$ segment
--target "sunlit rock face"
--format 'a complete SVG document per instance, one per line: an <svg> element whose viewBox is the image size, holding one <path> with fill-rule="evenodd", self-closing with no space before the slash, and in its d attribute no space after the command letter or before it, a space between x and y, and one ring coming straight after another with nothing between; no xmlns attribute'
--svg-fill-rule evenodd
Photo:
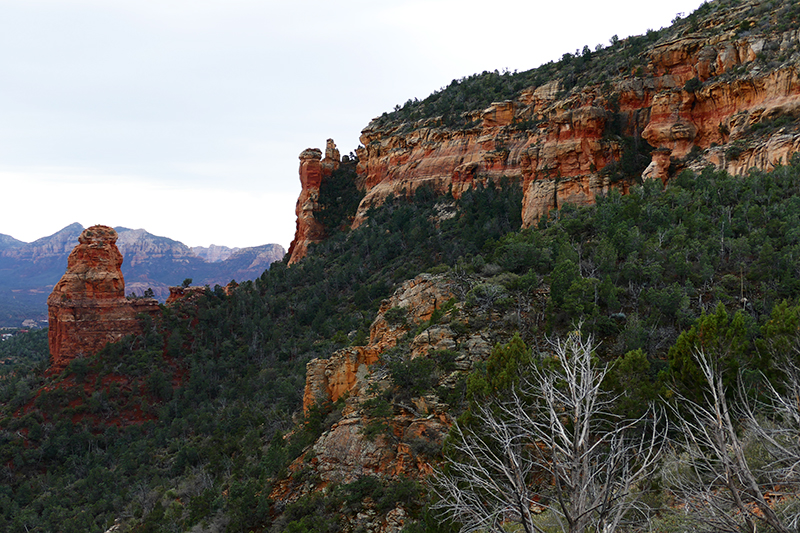
<svg viewBox="0 0 800 533"><path fill-rule="evenodd" d="M79 237L79 243L69 255L66 273L56 285L48 299L49 319L49 345L52 358L51 367L57 370L63 369L75 357L94 354L109 342L114 342L129 334L140 333L141 327L137 317L140 313L153 314L159 312L158 302L153 299L126 299L124 279L121 270L123 258L116 245L117 233L113 228L97 225L84 230Z"/></svg>
<svg viewBox="0 0 800 533"><path fill-rule="evenodd" d="M522 92L516 100L497 102L475 115L474 128L454 130L443 127L434 119L418 125L409 133L394 127L379 127L374 120L362 133L358 168L366 193L355 217L354 228L362 224L370 207L381 205L389 195L400 196L410 194L421 186L429 186L442 195L450 191L457 198L475 185L499 184L504 180L520 182L524 191L523 218L529 225L563 202L583 204L593 203L595 195L607 192L609 185L597 172L621 155L619 143L603 136L610 113L603 107L600 95L589 93L557 101L558 82ZM518 124L529 123L539 116L543 117L536 127L523 130Z"/></svg>

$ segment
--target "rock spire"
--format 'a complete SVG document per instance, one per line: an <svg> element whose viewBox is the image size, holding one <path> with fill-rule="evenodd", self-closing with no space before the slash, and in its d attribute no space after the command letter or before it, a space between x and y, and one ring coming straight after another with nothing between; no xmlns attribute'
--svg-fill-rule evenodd
<svg viewBox="0 0 800 533"><path fill-rule="evenodd" d="M61 370L75 357L94 354L109 342L114 342L129 334L138 333L142 330L137 316L141 313L154 314L159 312L158 301L146 298L128 300L125 296L125 285L121 269L123 258L116 245L117 232L108 226L96 225L84 230L79 237L79 243L69 255L66 273L56 285L48 299L49 319L49 345L52 358L52 369Z"/></svg>

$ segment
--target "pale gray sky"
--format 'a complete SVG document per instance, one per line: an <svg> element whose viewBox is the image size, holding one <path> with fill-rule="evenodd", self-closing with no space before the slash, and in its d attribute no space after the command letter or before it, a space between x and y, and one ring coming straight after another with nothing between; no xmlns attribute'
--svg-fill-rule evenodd
<svg viewBox="0 0 800 533"><path fill-rule="evenodd" d="M357 148L360 131L372 118L411 98L423 98L453 80L484 70L526 70L586 46L607 45L612 35L623 37L667 26L677 13L691 14L703 1L577 0L571 2L436 0L325 0L2 0L0 10L0 232L28 242L53 233L73 222L140 228L193 245L252 246L275 242L287 247L293 235L299 153L307 147L324 148L326 138L333 137L343 155Z"/></svg>

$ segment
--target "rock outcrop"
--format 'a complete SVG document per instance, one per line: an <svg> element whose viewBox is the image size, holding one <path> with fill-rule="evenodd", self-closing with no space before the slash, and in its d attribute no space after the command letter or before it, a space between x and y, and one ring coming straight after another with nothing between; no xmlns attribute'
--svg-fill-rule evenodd
<svg viewBox="0 0 800 533"><path fill-rule="evenodd" d="M637 178L667 180L685 168L700 169L710 164L738 175L752 168L768 170L785 163L800 147L800 82L797 65L800 55L800 30L781 23L779 10L751 0L729 5L712 3L692 15L692 22L679 23L656 34L657 39L633 38L618 41L597 59L580 59L584 66L560 78L558 68L551 78L486 107L463 112L460 126L447 125L441 116L412 120L401 111L376 118L361 132L357 184L366 193L354 217L353 228L363 224L370 207L381 205L387 197L409 195L424 185L441 194L451 193L457 198L469 188L492 181L496 187L503 178L522 184L522 227L530 227L564 203L586 205L615 187L624 193ZM315 206L309 200L312 188L305 189L298 204L297 243L312 242L322 237L313 224ZM614 64L580 83L575 82L589 60ZM642 146L651 147L649 167ZM298 244L298 259L306 251ZM614 56L633 58L615 61ZM790 28L772 31L773 26Z"/></svg>
<svg viewBox="0 0 800 533"><path fill-rule="evenodd" d="M370 340L367 346L357 346L337 351L330 359L314 359L307 364L307 374L303 405L305 412L315 403L333 402L360 391L367 377L369 366L378 361L380 355L397 344L399 338L407 333L409 325L429 320L434 311L440 307L453 296L452 291L441 280L429 275L421 275L402 284L391 298L383 301L376 318L370 328ZM393 308L401 309L405 316L402 322L387 321L386 312Z"/></svg>
<svg viewBox="0 0 800 533"><path fill-rule="evenodd" d="M198 286L182 287L184 286L173 286L169 288L169 295L166 301L166 305L170 306L179 301L189 301L194 300L205 294L207 288Z"/></svg>
<svg viewBox="0 0 800 533"><path fill-rule="evenodd" d="M524 91L517 100L498 102L478 114L481 125L467 130L455 130L442 127L435 118L417 126L409 133L401 133L403 127L383 128L374 122L361 133L362 147L358 149L359 173L363 178L366 194L359 207L354 223L356 227L364 222L368 208L381 204L388 195L406 195L425 185L442 194L451 191L456 198L476 184L486 185L491 179L497 185L503 178L518 181L525 191L523 217L528 226L562 202L584 204L593 203L595 195L607 192L610 184L597 171L621 156L620 142L603 136L611 116L601 95L593 93L582 94L563 100L557 100L558 82L532 90ZM529 122L532 117L541 117L546 121L531 129L520 128L519 124Z"/></svg>
<svg viewBox="0 0 800 533"><path fill-rule="evenodd" d="M437 350L447 350L455 357L447 371L436 369L436 390L451 388L478 362L488 359L493 344L504 337L496 337L498 320L487 320L488 316L476 318L485 328L477 332L465 324L473 320L473 310L467 309L456 295L464 293L461 286L447 275L422 274L402 284L391 297L383 301L377 316L370 327L370 340L366 346L353 346L338 351L327 359L314 359L307 364L304 410L308 412L313 406L338 403L342 416L310 446L289 468L291 475L276 483L269 497L281 505L290 503L307 494L338 484L351 483L365 476L374 476L389 482L407 478L423 479L432 472L430 450L439 450L453 422L449 407L432 391L392 400L390 414L378 419L369 405L377 399L391 397L395 381L391 373L392 363L409 363L419 358L428 358ZM359 526L377 533L399 532L404 524L405 510L399 502L397 507L383 514L374 512L367 524L360 522L364 517L353 517L352 530ZM462 325L450 327L456 316ZM377 424L383 431L369 433ZM420 330L413 338L409 332Z"/></svg>
<svg viewBox="0 0 800 533"><path fill-rule="evenodd" d="M314 216L319 209L319 192L323 179L330 176L338 167L340 163L340 155L333 140L328 138L325 152L325 156L323 160L321 150L314 148L305 149L299 156L300 161L299 174L301 185L301 191L296 206L296 233L289 249L290 260L289 265L295 263L306 255L309 244L319 242L325 238L325 229L319 221Z"/></svg>
<svg viewBox="0 0 800 533"><path fill-rule="evenodd" d="M94 354L109 342L117 341L126 335L141 332L139 313L154 315L159 312L158 301L149 298L125 299L125 285L121 269L123 258L116 245L117 233L113 228L97 225L84 230L78 238L79 243L69 255L67 271L56 285L48 299L49 319L49 345L52 358L51 367L55 370L61 370L75 357Z"/></svg>
<svg viewBox="0 0 800 533"><path fill-rule="evenodd" d="M380 362L383 355L405 337L410 329L430 319L435 310L447 303L454 296L448 280L444 277L424 274L402 284L391 298L384 301L370 331L370 340L367 346L356 346L340 350L328 359L314 359L308 363L304 404L306 412L315 404L343 401L342 418L320 437L313 446L312 463L319 480L317 484L297 488L289 478L278 484L273 492L273 497L285 501L291 501L312 490L330 483L349 483L364 475L375 475L389 479L401 475L417 477L430 473L430 466L421 458L413 454L408 444L422 439L441 444L451 422L446 414L437 411L433 403L418 399L393 417L390 423L395 438L365 436L365 428L370 420L363 408L363 403L387 386L387 374ZM403 319L387 319L386 314L391 309L402 310ZM301 468L302 458L292 468Z"/></svg>

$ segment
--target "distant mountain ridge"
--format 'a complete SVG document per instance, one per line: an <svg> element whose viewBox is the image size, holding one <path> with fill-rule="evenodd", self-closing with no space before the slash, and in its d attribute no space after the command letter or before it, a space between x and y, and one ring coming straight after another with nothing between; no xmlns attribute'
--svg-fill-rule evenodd
<svg viewBox="0 0 800 533"><path fill-rule="evenodd" d="M126 292L141 295L148 289L152 289L157 299L165 300L169 293L168 286L179 285L189 277L194 285L224 285L233 279L240 281L257 278L273 262L282 260L286 250L279 244L270 244L242 249L213 245L207 248L200 247L192 248L176 240L152 234L143 229L115 227L119 236L117 245L124 257L122 270L126 283ZM78 237L84 228L80 223L74 223L49 236L27 243L0 233L0 326L20 326L23 320L32 319L45 323L47 318L46 298L65 271L69 254L78 242Z"/></svg>
<svg viewBox="0 0 800 533"><path fill-rule="evenodd" d="M8 235L0 234L0 250L3 250L20 246L25 244L25 243L14 238Z"/></svg>
<svg viewBox="0 0 800 533"><path fill-rule="evenodd" d="M212 244L208 247L196 246L191 249L197 256L202 258L209 262L214 262L223 261L229 258L233 254L242 249L237 247L233 248L229 248L225 246L220 246Z"/></svg>

